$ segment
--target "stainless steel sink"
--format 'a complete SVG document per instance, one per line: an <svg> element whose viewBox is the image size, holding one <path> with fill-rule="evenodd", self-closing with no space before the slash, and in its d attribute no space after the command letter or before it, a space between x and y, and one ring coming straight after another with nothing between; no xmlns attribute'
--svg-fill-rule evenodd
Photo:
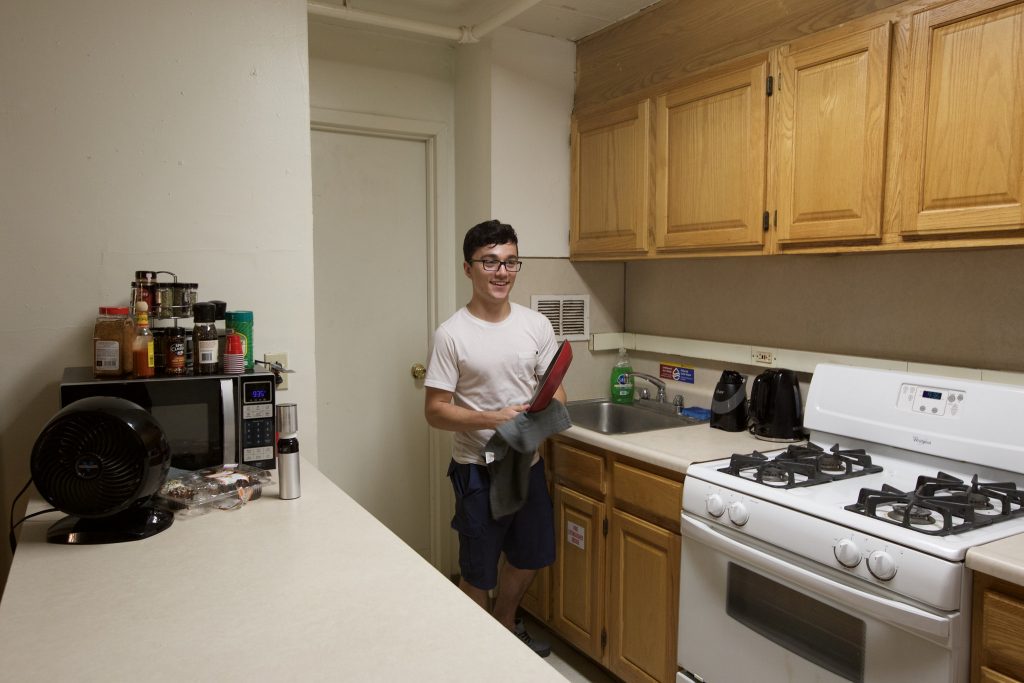
<svg viewBox="0 0 1024 683"><path fill-rule="evenodd" d="M643 401L639 401L631 405L616 404L606 399L571 401L566 406L571 420L574 425L605 434L628 434L702 424L707 422L676 414L674 405Z"/></svg>

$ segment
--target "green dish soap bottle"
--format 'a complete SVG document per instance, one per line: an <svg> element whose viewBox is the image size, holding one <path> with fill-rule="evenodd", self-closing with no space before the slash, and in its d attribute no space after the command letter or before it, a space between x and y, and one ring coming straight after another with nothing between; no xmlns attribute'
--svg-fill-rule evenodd
<svg viewBox="0 0 1024 683"><path fill-rule="evenodd" d="M632 369L629 357L625 348L620 348L617 361L611 371L610 382L611 402L618 404L632 404L634 396L634 382L631 375Z"/></svg>

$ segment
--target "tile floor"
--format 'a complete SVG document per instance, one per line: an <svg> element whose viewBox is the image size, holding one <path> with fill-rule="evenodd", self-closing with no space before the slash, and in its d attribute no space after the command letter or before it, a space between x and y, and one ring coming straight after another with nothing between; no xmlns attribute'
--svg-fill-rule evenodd
<svg viewBox="0 0 1024 683"><path fill-rule="evenodd" d="M526 616L524 621L531 636L549 642L552 648L552 652L545 660L572 683L616 683L617 679L613 677L603 669L581 654L537 622Z"/></svg>

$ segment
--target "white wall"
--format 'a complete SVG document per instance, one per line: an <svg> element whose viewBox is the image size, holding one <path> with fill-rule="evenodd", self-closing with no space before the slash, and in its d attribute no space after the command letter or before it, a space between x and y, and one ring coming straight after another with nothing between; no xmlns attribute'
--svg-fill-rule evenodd
<svg viewBox="0 0 1024 683"><path fill-rule="evenodd" d="M569 128L574 86L575 48L572 42L502 27L476 45L459 47L457 66L457 118L456 141L458 190L456 214L464 230L480 221L495 218L514 226L520 239L521 256L568 258L569 194Z"/></svg>
<svg viewBox="0 0 1024 683"><path fill-rule="evenodd" d="M491 209L493 216L513 225L521 236L520 256L569 257L570 117L572 112L575 74L575 45L568 41L512 29L501 29L494 33L492 52L493 65L490 120L491 144Z"/></svg>
<svg viewBox="0 0 1024 683"><path fill-rule="evenodd" d="M5 296L0 301L0 350L6 359L0 393L0 520L5 528L11 499L28 477L29 452L41 427L58 408L57 387L63 366L89 364L96 307L126 301L135 269L168 269L200 285L200 298L223 298L230 308L255 311L255 353L286 351L296 372L281 399L299 403L303 454L316 461L316 442L306 8L304 0L184 0L63 2L59 0L6 0L0 4L0 267ZM6 542L0 555L0 579L6 578L9 559Z"/></svg>

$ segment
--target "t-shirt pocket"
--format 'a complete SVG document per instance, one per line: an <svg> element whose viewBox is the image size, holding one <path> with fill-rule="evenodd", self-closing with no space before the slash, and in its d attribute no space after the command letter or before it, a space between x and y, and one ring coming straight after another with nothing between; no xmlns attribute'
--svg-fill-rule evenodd
<svg viewBox="0 0 1024 683"><path fill-rule="evenodd" d="M537 375L536 369L538 353L532 352L517 352L517 373L520 378L525 381L532 381Z"/></svg>

